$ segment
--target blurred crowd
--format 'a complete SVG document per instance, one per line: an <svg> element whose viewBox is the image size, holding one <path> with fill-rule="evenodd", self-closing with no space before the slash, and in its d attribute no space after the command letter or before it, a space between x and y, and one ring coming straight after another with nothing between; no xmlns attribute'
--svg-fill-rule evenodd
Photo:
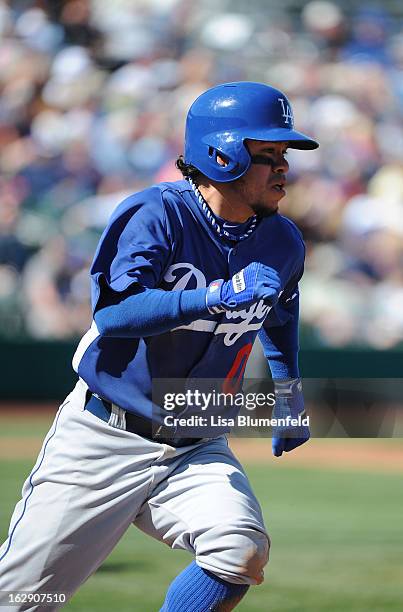
<svg viewBox="0 0 403 612"><path fill-rule="evenodd" d="M317 1L286 4L260 0L214 2L210 0L21 0L0 2L0 336L57 339L79 337L90 325L88 270L100 235L112 211L124 196L156 182L181 178L173 163L183 149L183 130L187 108L199 93L218 82L255 79L280 88L292 99L297 129L307 132L322 144L319 150L308 154L291 150L288 192L281 210L297 222L307 242L307 264L302 286L302 319L314 341L326 346L358 345L386 349L403 343L403 15L389 14L385 5L364 6L356 3Z"/></svg>

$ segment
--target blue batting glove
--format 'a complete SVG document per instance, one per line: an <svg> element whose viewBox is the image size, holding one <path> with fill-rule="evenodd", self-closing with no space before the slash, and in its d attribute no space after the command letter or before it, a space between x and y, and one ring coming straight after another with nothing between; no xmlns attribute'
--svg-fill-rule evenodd
<svg viewBox="0 0 403 612"><path fill-rule="evenodd" d="M288 452L308 441L310 437L310 431L308 425L292 425L291 419L304 419L306 415L304 405L301 380L298 378L286 380L274 380L274 389L276 398L275 405L273 409L272 418L285 420L285 422L273 426L272 443L272 451L274 456L281 456L283 452Z"/></svg>
<svg viewBox="0 0 403 612"><path fill-rule="evenodd" d="M261 263L253 262L233 276L231 280L227 281L220 279L212 282L207 289L206 302L209 312L212 314L220 313L229 310L240 310L248 307L262 299L268 305L273 306L278 300L281 284L278 273L273 269Z"/></svg>

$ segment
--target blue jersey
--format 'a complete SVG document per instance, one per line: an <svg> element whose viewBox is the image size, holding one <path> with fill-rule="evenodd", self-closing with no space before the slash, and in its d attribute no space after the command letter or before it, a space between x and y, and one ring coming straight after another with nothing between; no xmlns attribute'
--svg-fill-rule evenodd
<svg viewBox="0 0 403 612"><path fill-rule="evenodd" d="M151 289L174 291L206 287L215 279L227 279L255 260L277 270L283 289L278 302L273 308L259 302L244 310L208 316L155 336L139 338L102 337L94 323L81 340L73 359L73 368L93 392L127 410L147 418L152 418L152 380L156 378L203 378L242 379L248 357L257 334L263 327L269 337L272 330L286 328L290 319L297 316L298 290L297 283L302 274L304 259L304 244L299 231L289 219L277 214L259 220L257 227L247 239L235 243L219 236L205 216L188 180L155 185L124 200L114 212L98 246L91 270L93 313L106 286L117 292L124 292L135 283ZM297 351L297 339L293 338L291 352Z"/></svg>

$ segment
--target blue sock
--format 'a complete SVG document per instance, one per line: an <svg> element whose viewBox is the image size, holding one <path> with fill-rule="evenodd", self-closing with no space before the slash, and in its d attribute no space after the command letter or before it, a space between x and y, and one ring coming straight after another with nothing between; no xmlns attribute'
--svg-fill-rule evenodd
<svg viewBox="0 0 403 612"><path fill-rule="evenodd" d="M199 567L194 560L190 565L183 570L174 580L169 587L164 604L159 612L208 612L216 610L220 603L223 607L226 603L230 611L237 604L245 594L249 587L248 585L230 583L219 578L212 573ZM222 609L227 610L224 606Z"/></svg>

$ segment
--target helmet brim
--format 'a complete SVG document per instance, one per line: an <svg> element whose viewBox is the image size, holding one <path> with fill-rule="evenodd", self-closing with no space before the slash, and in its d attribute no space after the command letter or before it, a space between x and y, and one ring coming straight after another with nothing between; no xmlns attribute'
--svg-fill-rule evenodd
<svg viewBox="0 0 403 612"><path fill-rule="evenodd" d="M262 130L245 130L245 132L242 136L243 140L249 139L258 141L279 142L287 142L289 148L304 150L313 150L319 148L319 143L302 133L292 129L284 128L269 128Z"/></svg>

